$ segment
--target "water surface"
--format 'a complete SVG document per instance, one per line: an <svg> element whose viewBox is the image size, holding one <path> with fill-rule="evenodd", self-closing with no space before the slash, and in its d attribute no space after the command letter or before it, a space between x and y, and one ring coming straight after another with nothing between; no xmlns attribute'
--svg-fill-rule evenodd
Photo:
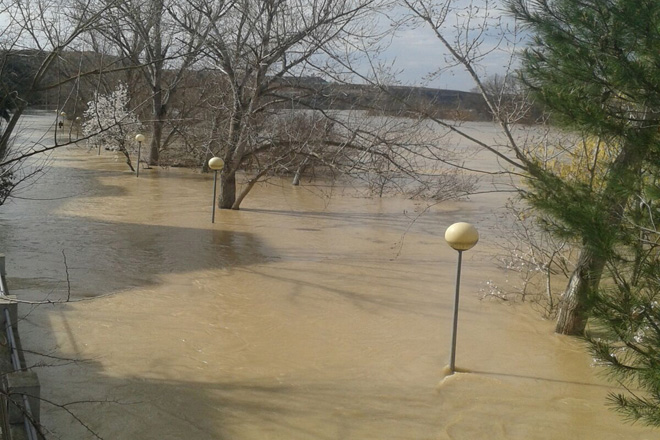
<svg viewBox="0 0 660 440"><path fill-rule="evenodd" d="M402 199L371 200L333 187L293 187L283 180L260 185L245 201L241 211L218 211L215 224L210 224L212 176L181 169L144 169L137 180L110 152L64 149L52 156L48 173L0 211L0 248L6 254L10 289L22 299L56 302L71 298L69 304L20 305L22 343L38 354L29 356L41 379L43 397L66 407L104 439L403 439L652 439L657 432L625 424L604 406L610 387L598 377L580 341L552 334L553 325L528 308L479 301L479 291L487 279L504 279L492 259L496 242L494 232L505 196L486 195L433 207L416 219L426 204ZM465 254L457 360L460 373L445 379L443 371L448 359L456 255L442 240L447 225L462 220L473 222L482 233L481 243ZM56 438L90 439L90 433L62 409L43 403L42 420Z"/></svg>

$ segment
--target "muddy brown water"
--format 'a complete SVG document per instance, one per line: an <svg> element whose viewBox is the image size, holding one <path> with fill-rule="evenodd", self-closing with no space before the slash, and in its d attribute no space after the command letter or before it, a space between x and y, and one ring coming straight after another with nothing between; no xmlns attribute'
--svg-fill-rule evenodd
<svg viewBox="0 0 660 440"><path fill-rule="evenodd" d="M443 203L411 222L426 205L403 199L367 199L332 187L292 187L286 182L272 182L258 187L245 201L242 210L217 212L215 224L210 224L212 177L181 169L145 169L137 180L111 153L66 148L51 157L49 171L0 211L0 248L6 254L10 289L22 299L57 301L71 297L69 304L21 305L21 336L41 379L43 398L64 405L103 439L408 439L658 439L657 431L625 424L605 406L605 396L613 389L598 376L581 342L552 334L552 324L527 307L479 301L479 292L487 279L503 279L493 260L502 196L485 195L461 202ZM457 363L460 373L444 377L449 349L456 255L443 241L444 228L459 220L471 221L481 230L482 241L464 257ZM62 409L43 402L41 419L54 438L87 439L95 437Z"/></svg>

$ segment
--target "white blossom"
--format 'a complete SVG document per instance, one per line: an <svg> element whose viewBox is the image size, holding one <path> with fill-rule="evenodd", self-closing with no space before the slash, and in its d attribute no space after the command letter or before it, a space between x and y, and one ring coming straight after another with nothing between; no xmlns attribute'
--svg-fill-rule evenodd
<svg viewBox="0 0 660 440"><path fill-rule="evenodd" d="M97 94L95 100L88 102L88 108L84 113L83 133L90 138L90 142L110 150L126 151L127 145L134 145L129 140L130 134L137 132L141 129L142 125L133 111L128 108L129 100L127 86L120 82L116 89L108 94L104 95Z"/></svg>

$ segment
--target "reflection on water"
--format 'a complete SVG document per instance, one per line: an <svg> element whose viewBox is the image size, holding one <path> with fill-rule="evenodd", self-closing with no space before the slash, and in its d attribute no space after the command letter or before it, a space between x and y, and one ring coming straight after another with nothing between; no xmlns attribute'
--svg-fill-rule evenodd
<svg viewBox="0 0 660 440"><path fill-rule="evenodd" d="M105 439L552 439L564 438L651 439L653 431L625 425L603 405L609 388L596 377L580 342L552 334L552 325L526 309L479 302L477 292L485 279L500 277L489 257L495 243L489 233L503 199L491 196L436 207L412 222L424 205L405 200L371 200L342 194L338 188L293 188L283 181L258 187L239 212L217 212L215 225L210 223L211 176L184 170L145 169L137 180L107 153L99 157L82 151L59 152L49 173L23 195L47 200L19 200L0 210L0 244L7 256L10 288L23 298L59 300L69 295L62 251L66 256L73 300L97 298L60 305L21 306L24 345L52 357L29 356L38 367L44 397L57 402L84 402L68 407ZM460 373L443 380L449 345L455 254L442 242L445 227L457 220L473 221L483 234L479 245L465 255L457 362ZM43 421L55 434L68 439L88 439L91 435L63 411L44 405ZM57 358L85 359L74 364Z"/></svg>

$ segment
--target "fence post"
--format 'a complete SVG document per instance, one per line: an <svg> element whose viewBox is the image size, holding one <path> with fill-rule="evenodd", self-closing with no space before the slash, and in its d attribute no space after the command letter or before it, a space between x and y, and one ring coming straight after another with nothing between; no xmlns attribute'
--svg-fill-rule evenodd
<svg viewBox="0 0 660 440"><path fill-rule="evenodd" d="M31 371L17 371L7 374L8 393L9 401L9 423L13 425L16 424L23 424L27 413L22 399L23 395L27 396L30 408L31 417L34 419L37 425L40 423L40 384L36 373Z"/></svg>
<svg viewBox="0 0 660 440"><path fill-rule="evenodd" d="M12 425L9 429L12 433L16 428L30 439L37 439L37 433L34 426L38 426L40 422L40 385L36 372L25 370L25 361L22 355L20 340L18 336L18 314L16 297L9 294L6 279L5 254L0 254L0 330L6 330L8 352L3 354L0 364L0 372L4 373L4 380L2 384L5 389L6 393L2 400L2 431L7 430L7 422ZM21 434L19 438L24 438Z"/></svg>
<svg viewBox="0 0 660 440"><path fill-rule="evenodd" d="M11 325L16 331L17 328L18 317L17 312L17 303L15 295L10 295L6 283L6 276L5 255L0 253L0 289L2 294L0 297L0 330L4 329L6 325L5 312L4 314L5 308L9 310Z"/></svg>

